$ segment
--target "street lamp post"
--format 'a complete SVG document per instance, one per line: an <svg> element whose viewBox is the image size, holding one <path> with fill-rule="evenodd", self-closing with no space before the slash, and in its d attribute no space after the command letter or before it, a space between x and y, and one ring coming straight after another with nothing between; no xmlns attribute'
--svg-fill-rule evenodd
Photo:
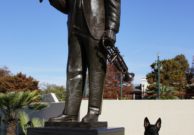
<svg viewBox="0 0 194 135"><path fill-rule="evenodd" d="M155 68L157 72L157 99L160 99L160 70L162 67L162 66L160 62L160 58L158 54L157 58L157 62L156 63Z"/></svg>
<svg viewBox="0 0 194 135"><path fill-rule="evenodd" d="M120 77L120 99L122 99L122 94L123 82L123 74L121 72Z"/></svg>

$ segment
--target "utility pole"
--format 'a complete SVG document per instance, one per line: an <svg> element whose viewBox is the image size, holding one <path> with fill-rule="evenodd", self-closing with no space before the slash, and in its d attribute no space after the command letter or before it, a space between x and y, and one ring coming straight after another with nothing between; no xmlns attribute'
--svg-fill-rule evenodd
<svg viewBox="0 0 194 135"><path fill-rule="evenodd" d="M158 94L158 99L160 99L160 66L161 68L159 56L158 54L157 63L158 70L157 75L157 79L158 91L157 96Z"/></svg>

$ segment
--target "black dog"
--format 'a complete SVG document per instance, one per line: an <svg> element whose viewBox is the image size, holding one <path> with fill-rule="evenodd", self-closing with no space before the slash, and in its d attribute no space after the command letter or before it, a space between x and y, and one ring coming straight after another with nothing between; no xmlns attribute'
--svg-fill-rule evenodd
<svg viewBox="0 0 194 135"><path fill-rule="evenodd" d="M144 135L159 135L159 133L158 133L161 127L161 119L159 118L155 124L155 125L150 124L150 123L147 117L144 119L144 124L145 130Z"/></svg>

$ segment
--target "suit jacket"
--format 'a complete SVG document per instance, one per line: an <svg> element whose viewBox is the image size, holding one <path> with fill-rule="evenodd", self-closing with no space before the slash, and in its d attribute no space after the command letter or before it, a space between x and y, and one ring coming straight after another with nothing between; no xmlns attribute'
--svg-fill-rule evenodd
<svg viewBox="0 0 194 135"><path fill-rule="evenodd" d="M102 36L105 30L113 30L116 34L119 30L120 22L120 0L80 0L82 1L83 13L88 27L91 35L96 39L101 39ZM77 0L49 0L51 5L53 6L60 11L66 14L68 14L68 25L70 29L72 25L73 26L72 14L73 15L75 7L75 1Z"/></svg>

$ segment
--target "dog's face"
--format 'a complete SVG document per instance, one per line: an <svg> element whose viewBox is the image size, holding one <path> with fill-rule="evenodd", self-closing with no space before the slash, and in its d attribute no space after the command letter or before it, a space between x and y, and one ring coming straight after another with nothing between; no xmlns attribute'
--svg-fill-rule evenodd
<svg viewBox="0 0 194 135"><path fill-rule="evenodd" d="M159 118L155 124L155 125L150 124L150 123L147 117L144 119L144 124L145 130L144 135L159 135L159 131L161 126L161 119Z"/></svg>

